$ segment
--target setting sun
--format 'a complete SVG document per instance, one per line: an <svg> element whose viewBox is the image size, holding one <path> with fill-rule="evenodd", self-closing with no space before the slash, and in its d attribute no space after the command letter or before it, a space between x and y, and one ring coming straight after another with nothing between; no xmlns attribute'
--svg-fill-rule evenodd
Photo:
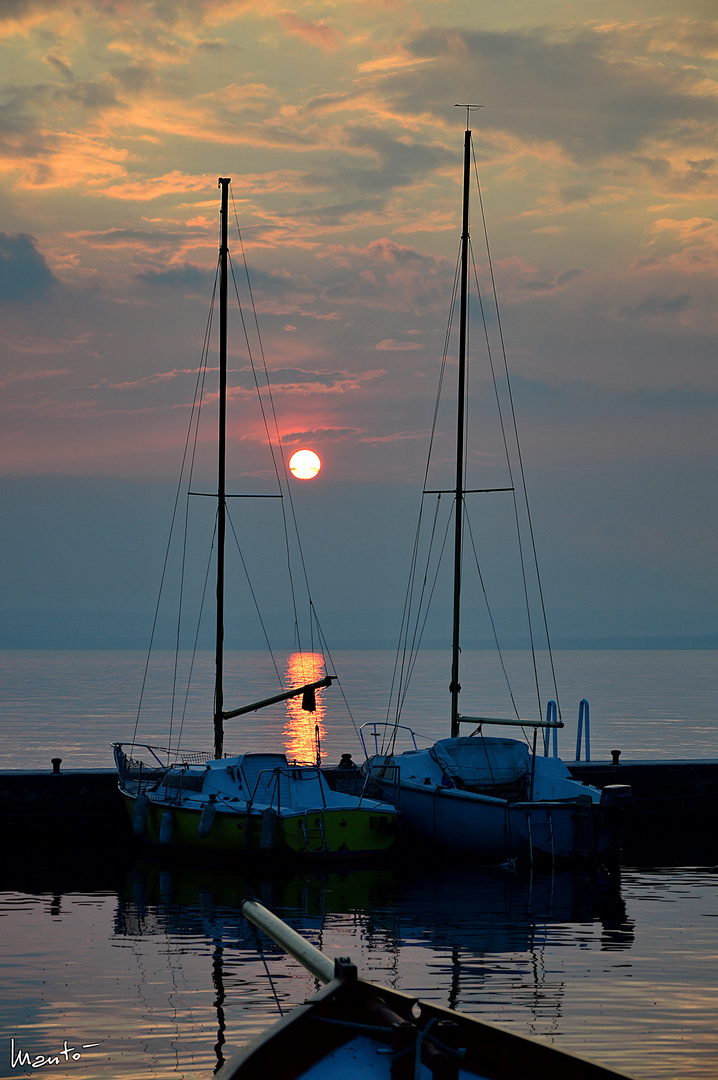
<svg viewBox="0 0 718 1080"><path fill-rule="evenodd" d="M289 463L290 470L295 477L301 479L310 479L315 477L318 473L321 467L321 462L317 454L310 450L306 449L302 449L293 454Z"/></svg>

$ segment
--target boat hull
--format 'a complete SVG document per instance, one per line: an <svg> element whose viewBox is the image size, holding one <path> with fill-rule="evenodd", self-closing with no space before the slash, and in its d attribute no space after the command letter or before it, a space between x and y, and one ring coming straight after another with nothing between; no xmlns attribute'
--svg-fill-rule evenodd
<svg viewBox="0 0 718 1080"><path fill-rule="evenodd" d="M545 857L551 860L592 860L609 854L618 840L621 808L631 789L616 789L605 799L606 793L575 780L561 758L531 755L520 739L473 736L440 740L427 749L371 757L364 766L374 795L391 802L402 814L402 833L413 844L431 845L446 853L491 861Z"/></svg>
<svg viewBox="0 0 718 1080"><path fill-rule="evenodd" d="M492 861L514 858L530 858L536 854L562 859L594 858L609 848L611 839L602 810L589 801L511 802L456 789L406 782L384 785L380 782L378 786L384 798L390 799L401 813L403 837L415 844L427 844L453 854Z"/></svg>
<svg viewBox="0 0 718 1080"><path fill-rule="evenodd" d="M397 816L372 810L368 807L326 808L297 813L278 814L272 810L232 813L216 812L209 835L203 836L199 831L202 808L158 802L149 802L144 823L143 839L162 848L220 853L280 853L316 859L325 858L360 858L385 852L396 840ZM131 820L136 821L137 797L123 791L124 801Z"/></svg>

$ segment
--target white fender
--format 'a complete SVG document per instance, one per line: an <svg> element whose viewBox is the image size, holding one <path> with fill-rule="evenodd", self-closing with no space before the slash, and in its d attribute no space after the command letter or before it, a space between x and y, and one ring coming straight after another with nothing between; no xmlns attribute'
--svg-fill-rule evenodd
<svg viewBox="0 0 718 1080"><path fill-rule="evenodd" d="M168 845L172 842L174 833L175 819L173 812L169 809L164 812L161 821L159 835L159 842Z"/></svg>
<svg viewBox="0 0 718 1080"><path fill-rule="evenodd" d="M144 837L147 833L147 821L150 802L147 794L143 793L137 797L135 801L133 817L133 832L136 837Z"/></svg>
<svg viewBox="0 0 718 1080"><path fill-rule="evenodd" d="M274 849L275 845L278 816L275 810L270 807L262 812L262 830L260 844L261 850L270 851Z"/></svg>
<svg viewBox="0 0 718 1080"><path fill-rule="evenodd" d="M212 829L214 823L216 812L216 803L213 801L209 801L204 806L201 813L197 829L198 836L202 838L208 837Z"/></svg>

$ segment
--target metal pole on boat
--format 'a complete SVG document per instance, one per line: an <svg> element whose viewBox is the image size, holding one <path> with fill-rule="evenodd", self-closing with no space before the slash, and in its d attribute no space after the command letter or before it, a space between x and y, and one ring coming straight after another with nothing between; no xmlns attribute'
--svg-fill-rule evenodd
<svg viewBox="0 0 718 1080"><path fill-rule="evenodd" d="M460 318L457 424L455 535L454 540L454 581L451 682L451 738L458 737L460 728L459 709L460 610L464 484L464 441L467 319L469 218L469 195L471 130L466 127L464 149L463 198L461 249Z"/></svg>
<svg viewBox="0 0 718 1080"><path fill-rule="evenodd" d="M218 185L221 189L220 295L219 383L218 477L217 565L216 610L216 660L214 718L214 757L219 760L223 754L223 655L224 633L224 573L226 514L226 481L225 477L226 433L227 347L227 275L228 253L228 198L229 178L219 178Z"/></svg>

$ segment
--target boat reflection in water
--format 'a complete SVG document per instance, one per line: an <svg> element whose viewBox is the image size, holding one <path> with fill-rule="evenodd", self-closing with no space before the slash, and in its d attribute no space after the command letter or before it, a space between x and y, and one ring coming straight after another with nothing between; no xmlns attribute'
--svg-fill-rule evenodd
<svg viewBox="0 0 718 1080"><path fill-rule="evenodd" d="M326 712L322 691L315 691L315 708L312 712L306 709L306 701L299 697L290 699L286 702L287 716L283 734L287 757L291 761L321 765L321 743L325 735L324 723ZM326 673L324 669L324 657L320 652L293 652L288 658L285 683L288 689L293 689L322 680Z"/></svg>
<svg viewBox="0 0 718 1080"><path fill-rule="evenodd" d="M559 1032L566 1007L566 979L556 978L554 949L581 942L601 951L631 950L634 934L621 899L619 875L561 873L556 875L515 874L493 867L437 865L429 870L409 867L348 867L342 872L312 868L312 873L281 873L260 868L251 874L231 874L212 867L188 867L148 861L136 864L119 899L114 933L129 939L162 934L169 954L190 950L204 955L214 995L217 1065L277 1016L277 1004L285 1011L306 998L314 989L313 979L272 943L260 938L241 915L241 901L249 894L257 896L326 954L348 955L374 980L421 996L425 1000L491 1019L497 1007L521 1030L552 1036Z"/></svg>
<svg viewBox="0 0 718 1080"><path fill-rule="evenodd" d="M130 846L105 850L31 849L0 862L0 920L4 928L0 1006L7 1035L26 1050L42 1053L70 1038L82 1044L102 1042L79 1070L95 1079L209 1080L215 1067L277 1019L277 999L285 1012L315 991L314 979L271 943L263 942L240 912L242 901L250 894L275 911L326 955L349 956L368 980L555 1045L624 1073L653 1080L714 1080L718 1076L715 1038L718 884L713 867L623 864L619 874L506 872L498 868L392 858L379 865L307 866L240 860L193 863L168 851L139 854Z"/></svg>

